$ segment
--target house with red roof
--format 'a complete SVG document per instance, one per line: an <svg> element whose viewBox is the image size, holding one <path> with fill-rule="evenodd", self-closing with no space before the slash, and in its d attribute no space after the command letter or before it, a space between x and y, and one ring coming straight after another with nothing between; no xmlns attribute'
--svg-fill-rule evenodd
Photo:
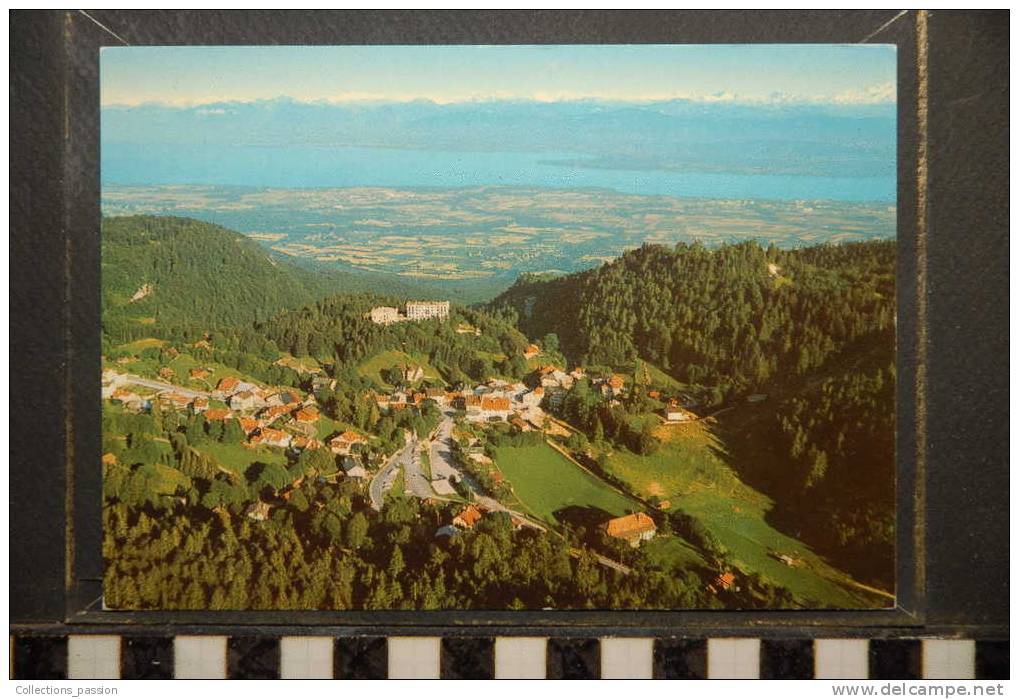
<svg viewBox="0 0 1019 699"><path fill-rule="evenodd" d="M482 512L474 505L468 505L455 516L452 521L453 525L461 529L473 529L476 523L482 519Z"/></svg>
<svg viewBox="0 0 1019 699"><path fill-rule="evenodd" d="M649 540L655 536L657 528L651 517L642 512L638 512L609 520L604 527L609 536L627 541L631 546L636 547L643 541Z"/></svg>

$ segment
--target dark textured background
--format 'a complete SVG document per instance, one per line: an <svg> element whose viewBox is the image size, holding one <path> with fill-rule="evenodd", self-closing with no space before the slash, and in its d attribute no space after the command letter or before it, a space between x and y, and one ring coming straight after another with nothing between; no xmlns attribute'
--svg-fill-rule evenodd
<svg viewBox="0 0 1019 699"><path fill-rule="evenodd" d="M907 13L872 37L897 12L360 12L342 13L89 11L111 34L81 13L13 12L11 16L11 394L14 399L11 422L11 618L17 631L67 630L60 622L71 620L75 631L121 629L119 622L141 623L134 633L158 635L160 622L175 619L198 629L256 635L260 627L237 624L274 624L270 636L313 623L340 636L373 621L376 634L403 626L401 633L467 633L484 637L493 631L569 635L571 626L642 635L692 626L716 636L745 632L752 621L755 636L953 634L988 637L1007 636L1008 622L1008 12L934 12L929 15L930 116L929 120L928 333L927 449L923 459L915 460L914 404L917 242L915 200L916 105L915 12ZM542 613L210 614L114 614L94 611L100 576L98 390L98 48L103 45L180 44L852 42L867 40L899 44L900 194L899 423L901 584L902 612L682 613ZM923 472L927 507L915 517L909 506L916 473ZM912 532L915 519L927 527L917 539ZM915 543L923 543L923 556L912 561ZM448 624L472 624L456 631Z"/></svg>

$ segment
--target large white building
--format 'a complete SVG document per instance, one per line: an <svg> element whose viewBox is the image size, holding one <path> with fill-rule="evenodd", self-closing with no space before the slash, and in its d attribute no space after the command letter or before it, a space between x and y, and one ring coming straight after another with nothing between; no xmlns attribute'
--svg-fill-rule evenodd
<svg viewBox="0 0 1019 699"><path fill-rule="evenodd" d="M373 308L370 312L370 318L373 323L385 325L398 322L401 319L397 308L393 307L380 306Z"/></svg>
<svg viewBox="0 0 1019 699"><path fill-rule="evenodd" d="M444 319L449 316L450 306L449 301L407 301L406 306L406 314L401 314L398 309L393 307L381 306L371 309L369 316L373 323L384 325L405 321L416 321L434 318Z"/></svg>
<svg viewBox="0 0 1019 699"><path fill-rule="evenodd" d="M448 301L408 301L406 304L406 315L408 320L420 320L432 318L444 319L449 316L450 304Z"/></svg>

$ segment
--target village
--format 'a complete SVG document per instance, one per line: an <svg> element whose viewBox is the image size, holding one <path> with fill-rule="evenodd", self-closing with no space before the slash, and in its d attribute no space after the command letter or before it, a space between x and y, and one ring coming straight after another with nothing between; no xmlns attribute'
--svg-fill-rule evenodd
<svg viewBox="0 0 1019 699"><path fill-rule="evenodd" d="M323 431L324 419L315 392L338 387L336 380L287 356L277 361L306 377L308 392L291 386L273 387L235 376L222 377L206 391L194 388L196 382L207 381L213 369L198 366L187 371L187 388L170 367L160 367L154 380L109 367L102 373L102 397L132 412L150 412L155 405L161 410L202 417L206 423L237 421L246 449L273 448L296 456L305 451L327 449L338 466L335 476L362 484L372 508L380 512L400 473L403 477L403 495L431 501L463 502L449 522L435 533L438 538L470 530L489 512L507 512L516 528L528 527L544 533L549 524L503 504L480 486L470 472L491 463L469 426L506 425L516 433L536 432L543 437L570 435L569 427L550 414L579 379L588 379L605 400L616 404L627 392L626 380L619 373L589 377L581 366L568 371L554 364L539 364L520 382L494 377L475 385L438 386L426 381L423 366L408 363L393 367L396 388L389 391L373 390L364 395L385 415L439 411L439 425L424 439L406 429L403 446L390 455L374 450L373 435L349 429ZM642 511L606 520L601 527L606 534L636 547L656 536L655 520ZM448 302L408 302L406 316L386 307L372 309L371 320L381 323L448 318ZM662 421L684 421L697 417L673 401L662 412ZM261 498L247 508L245 515L254 521L266 520L273 504ZM542 351L536 344L530 344L521 352L525 360L538 361ZM602 556L603 564L625 571L626 567ZM429 466L422 469L422 456Z"/></svg>

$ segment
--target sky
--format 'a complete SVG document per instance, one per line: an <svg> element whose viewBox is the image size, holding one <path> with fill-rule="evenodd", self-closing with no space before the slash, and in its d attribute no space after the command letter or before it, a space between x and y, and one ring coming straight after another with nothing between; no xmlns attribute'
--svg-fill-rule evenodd
<svg viewBox="0 0 1019 699"><path fill-rule="evenodd" d="M436 46L261 47L107 47L101 51L101 101L103 106L157 103L182 106L288 97L304 101L406 101L421 99L442 103L503 99L554 101L585 99L648 101L682 98L695 100L761 103L803 102L845 104L894 103L897 61L895 45L748 45Z"/></svg>

